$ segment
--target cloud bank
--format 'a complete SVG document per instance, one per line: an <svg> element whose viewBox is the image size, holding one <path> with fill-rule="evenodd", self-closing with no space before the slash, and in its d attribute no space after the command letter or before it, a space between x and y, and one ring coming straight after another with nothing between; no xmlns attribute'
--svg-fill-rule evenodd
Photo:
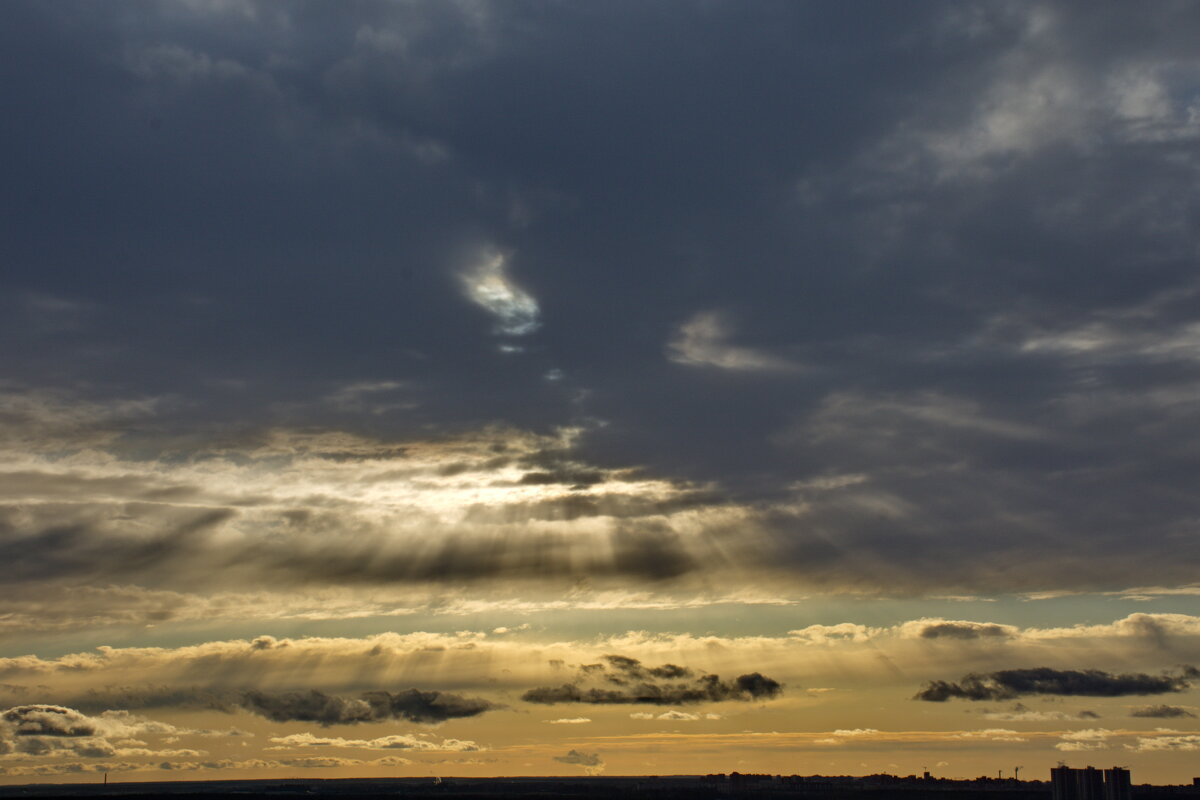
<svg viewBox="0 0 1200 800"><path fill-rule="evenodd" d="M943 702L950 699L985 700L1005 700L1030 695L1111 697L1176 693L1190 689L1200 673L1194 667L1184 667L1179 674L1150 675L1142 673L1115 674L1093 669L1083 670L1061 670L1042 667L1038 668L1001 670L984 675L969 674L958 682L936 680L929 683L914 699L935 702Z"/></svg>

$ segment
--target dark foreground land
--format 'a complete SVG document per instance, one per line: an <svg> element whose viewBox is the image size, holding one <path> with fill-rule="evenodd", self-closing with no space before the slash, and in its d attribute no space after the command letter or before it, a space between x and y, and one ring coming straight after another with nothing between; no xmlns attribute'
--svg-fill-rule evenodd
<svg viewBox="0 0 1200 800"><path fill-rule="evenodd" d="M909 800L1050 800L1051 792L1048 782L987 779L971 781L900 778L880 776L857 778L739 775L732 776L452 778L437 782L432 778L138 782L134 783L44 784L0 787L0 798L34 798L41 800L60 798L169 798L173 800L233 800L237 798L327 798L331 800L369 800L373 798L402 798L406 800L494 800L498 798L522 798L529 800L564 798L629 800L635 798L670 800L689 798L740 798L759 797L771 800L883 800L894 798ZM1133 800L1200 799L1200 787L1143 785L1133 787Z"/></svg>

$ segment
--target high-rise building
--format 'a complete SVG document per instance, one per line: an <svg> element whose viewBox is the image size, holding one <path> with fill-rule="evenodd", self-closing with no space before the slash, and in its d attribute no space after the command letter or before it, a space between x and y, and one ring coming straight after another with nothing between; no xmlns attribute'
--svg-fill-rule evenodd
<svg viewBox="0 0 1200 800"><path fill-rule="evenodd" d="M1063 766L1051 769L1051 777L1053 800L1131 800L1131 784L1129 770L1119 767L1115 767L1101 771L1089 766L1082 769L1076 769Z"/></svg>
<svg viewBox="0 0 1200 800"><path fill-rule="evenodd" d="M1073 769L1063 766L1051 769L1052 800L1078 800L1074 788Z"/></svg>
<svg viewBox="0 0 1200 800"><path fill-rule="evenodd" d="M1132 792L1131 785L1130 770L1120 767L1113 767L1104 771L1104 800L1131 800Z"/></svg>

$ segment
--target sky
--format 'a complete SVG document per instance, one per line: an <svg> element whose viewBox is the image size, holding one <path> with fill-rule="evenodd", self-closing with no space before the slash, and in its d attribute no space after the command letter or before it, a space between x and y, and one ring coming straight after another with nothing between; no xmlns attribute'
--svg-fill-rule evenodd
<svg viewBox="0 0 1200 800"><path fill-rule="evenodd" d="M0 782L257 778L711 773L997 775L1045 779L1055 763L1130 766L1134 782L1190 783L1200 742L1200 229L1200 7L1193 3L887 2L452 0L11 2L0 4L0 728Z"/></svg>

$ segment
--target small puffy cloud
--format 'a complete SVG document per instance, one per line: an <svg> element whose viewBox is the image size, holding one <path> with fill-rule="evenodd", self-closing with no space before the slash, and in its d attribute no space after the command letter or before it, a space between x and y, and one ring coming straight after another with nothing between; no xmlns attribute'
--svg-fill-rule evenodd
<svg viewBox="0 0 1200 800"><path fill-rule="evenodd" d="M495 332L502 335L518 336L530 334L540 327L540 308L534 297L516 285L507 274L508 256L495 250L488 250L481 255L474 265L459 276L469 299L496 317Z"/></svg>
<svg viewBox="0 0 1200 800"><path fill-rule="evenodd" d="M700 715L672 709L663 713L658 715L655 719L667 721L695 721L701 719Z"/></svg>
<svg viewBox="0 0 1200 800"><path fill-rule="evenodd" d="M584 724L592 722L591 718L581 717L576 717L572 718L562 718L550 720L544 720L549 724L555 724L559 725L568 724L572 725L575 724Z"/></svg>

